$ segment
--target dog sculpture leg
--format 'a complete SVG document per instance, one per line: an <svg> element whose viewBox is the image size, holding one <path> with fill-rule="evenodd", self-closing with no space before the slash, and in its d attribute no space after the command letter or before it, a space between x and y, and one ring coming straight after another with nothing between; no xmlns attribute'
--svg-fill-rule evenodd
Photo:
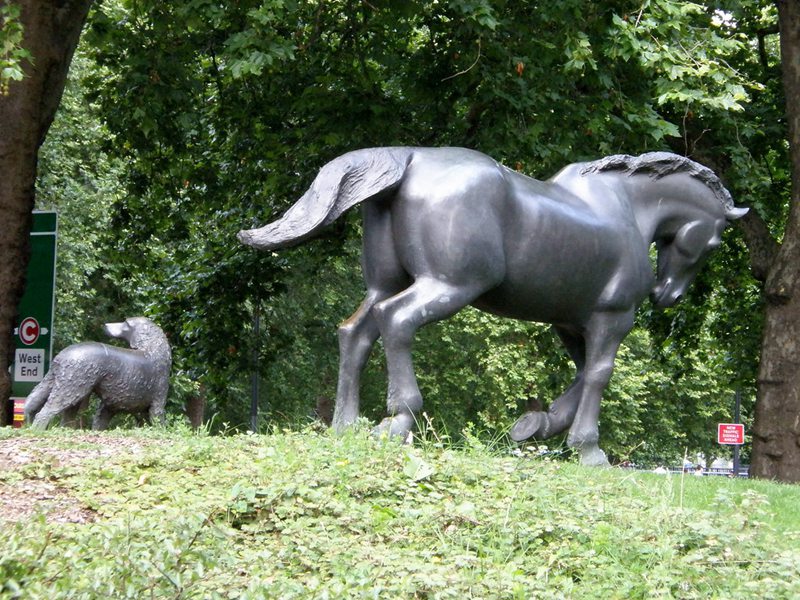
<svg viewBox="0 0 800 600"><path fill-rule="evenodd" d="M79 406L92 393L93 382L87 382L83 385L76 387L74 382L69 380L66 385L60 382L57 373L52 371L55 380L48 398L43 407L36 415L32 423L32 427L40 429L45 429L53 418L69 408Z"/></svg>
<svg viewBox="0 0 800 600"><path fill-rule="evenodd" d="M148 413L150 424L153 425L157 424L163 427L166 425L165 406L165 400L156 400L150 407Z"/></svg>
<svg viewBox="0 0 800 600"><path fill-rule="evenodd" d="M82 408L84 403L83 403L66 408L61 414L61 426L77 429L80 425L78 415Z"/></svg>
<svg viewBox="0 0 800 600"><path fill-rule="evenodd" d="M35 415L40 411L47 401L53 387L54 381L54 377L52 371L47 373L44 378L33 390L28 396L26 400L24 409L25 413L25 421L30 424L33 420Z"/></svg>
<svg viewBox="0 0 800 600"><path fill-rule="evenodd" d="M114 415L114 412L101 402L93 418L92 427L93 430L106 430L111 419Z"/></svg>

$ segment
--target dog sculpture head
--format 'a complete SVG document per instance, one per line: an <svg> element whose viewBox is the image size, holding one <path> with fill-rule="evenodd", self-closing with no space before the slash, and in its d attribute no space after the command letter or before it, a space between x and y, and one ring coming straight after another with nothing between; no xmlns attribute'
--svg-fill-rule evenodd
<svg viewBox="0 0 800 600"><path fill-rule="evenodd" d="M129 344L130 348L143 351L146 355L162 356L169 360L171 356L168 340L161 329L147 317L131 317L120 323L108 323L103 326L106 334L113 338L125 340Z"/></svg>

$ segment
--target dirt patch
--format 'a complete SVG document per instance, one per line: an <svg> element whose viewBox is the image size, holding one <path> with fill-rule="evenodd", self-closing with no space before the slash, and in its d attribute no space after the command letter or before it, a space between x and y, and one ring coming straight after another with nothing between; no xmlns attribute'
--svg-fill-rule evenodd
<svg viewBox="0 0 800 600"><path fill-rule="evenodd" d="M142 453L155 441L91 434L70 436L69 443L57 438L29 438L23 437L0 440L0 521L13 522L23 522L41 512L49 522L87 523L95 520L95 513L71 494L70 490L60 485L53 471L58 469L79 466L87 461L120 456L134 456Z"/></svg>
<svg viewBox="0 0 800 600"><path fill-rule="evenodd" d="M51 482L39 480L26 480L12 485L0 484L0 504L2 508L0 512L0 521L13 522L23 522L32 518L39 513L43 513L47 522L80 523L86 523L94 521L96 514L71 495L69 491Z"/></svg>

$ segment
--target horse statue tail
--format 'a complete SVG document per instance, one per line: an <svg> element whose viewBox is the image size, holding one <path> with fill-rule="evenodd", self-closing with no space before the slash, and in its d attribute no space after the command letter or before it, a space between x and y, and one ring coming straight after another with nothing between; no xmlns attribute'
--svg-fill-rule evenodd
<svg viewBox="0 0 800 600"><path fill-rule="evenodd" d="M275 249L295 245L313 236L321 229L334 221L351 207L389 192L398 186L412 157L413 149L401 147L389 147L358 150L342 155L323 166L309 189L281 218L260 228L240 231L237 236L242 243L261 250Z"/></svg>

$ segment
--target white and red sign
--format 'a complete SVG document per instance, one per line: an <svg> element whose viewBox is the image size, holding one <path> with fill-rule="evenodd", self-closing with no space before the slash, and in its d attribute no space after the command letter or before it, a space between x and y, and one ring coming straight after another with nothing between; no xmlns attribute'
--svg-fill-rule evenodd
<svg viewBox="0 0 800 600"><path fill-rule="evenodd" d="M744 424L720 423L718 426L718 443L725 445L744 445Z"/></svg>
<svg viewBox="0 0 800 600"><path fill-rule="evenodd" d="M18 330L18 334L21 342L28 346L33 345L39 338L41 331L38 321L32 317L26 317L20 324Z"/></svg>

